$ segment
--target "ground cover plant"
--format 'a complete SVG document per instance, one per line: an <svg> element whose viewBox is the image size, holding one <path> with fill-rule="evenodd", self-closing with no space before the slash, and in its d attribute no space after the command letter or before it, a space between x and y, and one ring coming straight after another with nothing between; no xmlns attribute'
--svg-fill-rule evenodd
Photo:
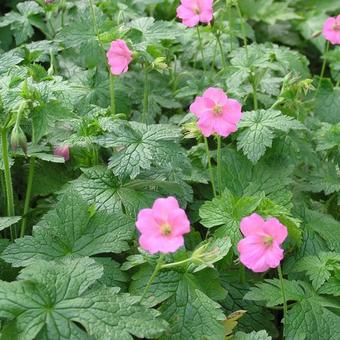
<svg viewBox="0 0 340 340"><path fill-rule="evenodd" d="M340 339L340 169L340 4L338 0L42 0L31 1L3 0L0 5L0 255L0 340L112 339L232 339L239 340L296 339L321 340Z"/></svg>

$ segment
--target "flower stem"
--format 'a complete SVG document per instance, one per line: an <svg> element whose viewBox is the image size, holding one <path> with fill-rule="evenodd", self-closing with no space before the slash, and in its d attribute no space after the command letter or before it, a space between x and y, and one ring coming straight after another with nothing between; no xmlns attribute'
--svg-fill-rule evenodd
<svg viewBox="0 0 340 340"><path fill-rule="evenodd" d="M203 45L199 29L199 28L198 24L196 27L197 31L199 46L200 51L202 60L202 64L204 72L205 75L206 73L205 58L203 49Z"/></svg>
<svg viewBox="0 0 340 340"><path fill-rule="evenodd" d="M4 167L5 185L6 193L7 211L7 215L10 216L14 216L15 214L14 203L13 188L11 174L9 159L8 149L7 130L6 128L2 128L1 132L2 150L2 155ZM10 229L11 240L13 241L16 236L16 230L14 226L11 226Z"/></svg>
<svg viewBox="0 0 340 340"><path fill-rule="evenodd" d="M285 292L283 280L282 270L281 269L281 265L279 265L278 268L278 274L280 282L281 289L283 300L283 304L284 318L284 322L286 322L287 312L287 302Z"/></svg>
<svg viewBox="0 0 340 340"><path fill-rule="evenodd" d="M162 268L162 266L164 258L164 254L161 254L158 260L154 270L144 290L140 301L142 301L152 284L158 273Z"/></svg>
<svg viewBox="0 0 340 340"><path fill-rule="evenodd" d="M64 28L64 23L65 7L65 0L62 0L61 5L61 28Z"/></svg>
<svg viewBox="0 0 340 340"><path fill-rule="evenodd" d="M220 37L217 33L215 36L216 36L216 40L220 51L222 64L223 70L226 66L225 57L223 52L223 48L221 42Z"/></svg>
<svg viewBox="0 0 340 340"><path fill-rule="evenodd" d="M329 41L327 41L325 46L324 53L324 58L322 66L319 80L317 89L315 95L315 96L317 95L321 85L324 76L327 60L327 56L326 58L329 48Z"/></svg>
<svg viewBox="0 0 340 340"><path fill-rule="evenodd" d="M218 135L217 138L217 172L218 182L219 192L221 195L222 189L222 183L221 166L221 136Z"/></svg>
<svg viewBox="0 0 340 340"><path fill-rule="evenodd" d="M32 191L32 187L35 169L35 158L33 155L30 159L29 168L28 178L24 207L23 218L21 226L20 237L23 237L25 234L25 232L27 224L27 215L29 211L30 205L31 195Z"/></svg>
<svg viewBox="0 0 340 340"><path fill-rule="evenodd" d="M214 196L215 198L216 196L215 182L214 175L211 163L211 157L209 148L208 141L206 137L204 137L206 152L207 157L208 161L208 165L210 177L211 184Z"/></svg>
<svg viewBox="0 0 340 340"><path fill-rule="evenodd" d="M185 263L193 261L192 260L192 258L188 258L186 259L181 261L165 264L164 263L161 267L161 269L167 268L171 268L181 265Z"/></svg>
<svg viewBox="0 0 340 340"><path fill-rule="evenodd" d="M252 74L251 79L251 83L253 91L253 102L254 110L257 110L258 108L257 91L257 87L255 82L255 78Z"/></svg>
<svg viewBox="0 0 340 340"><path fill-rule="evenodd" d="M110 90L111 108L111 113L112 117L114 117L116 113L115 100L115 80L114 75L110 74L109 73L110 81Z"/></svg>
<svg viewBox="0 0 340 340"><path fill-rule="evenodd" d="M146 123L146 118L148 114L149 106L149 93L148 74L148 70L146 66L144 66L144 92L143 96L142 121L144 123Z"/></svg>
<svg viewBox="0 0 340 340"><path fill-rule="evenodd" d="M230 43L230 52L234 51L233 50L233 34L231 22L232 22L232 7L229 1L231 0L226 0L226 4L227 18L229 27Z"/></svg>
<svg viewBox="0 0 340 340"><path fill-rule="evenodd" d="M248 49L246 33L245 28L244 22L244 18L243 18L241 10L239 6L238 1L235 1L235 5L240 19L240 24L243 37L243 42L245 49L247 58L248 60Z"/></svg>

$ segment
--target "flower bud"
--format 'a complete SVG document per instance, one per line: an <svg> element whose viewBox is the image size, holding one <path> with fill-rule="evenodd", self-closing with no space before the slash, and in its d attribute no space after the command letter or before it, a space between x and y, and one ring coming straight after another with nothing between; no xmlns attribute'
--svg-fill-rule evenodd
<svg viewBox="0 0 340 340"><path fill-rule="evenodd" d="M65 161L69 160L70 156L69 150L69 146L67 145L59 145L54 147L54 155L57 156L63 157Z"/></svg>
<svg viewBox="0 0 340 340"><path fill-rule="evenodd" d="M27 154L27 140L26 136L20 126L15 125L12 131L11 136L11 146L14 151L20 146L24 153Z"/></svg>

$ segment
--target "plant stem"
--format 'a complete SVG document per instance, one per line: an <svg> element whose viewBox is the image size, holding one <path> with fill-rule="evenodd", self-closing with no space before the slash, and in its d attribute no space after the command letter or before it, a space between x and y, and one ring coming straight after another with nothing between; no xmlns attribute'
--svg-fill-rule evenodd
<svg viewBox="0 0 340 340"><path fill-rule="evenodd" d="M146 118L148 114L149 106L149 93L148 74L148 70L146 66L144 66L144 92L143 96L142 121L144 123L146 123Z"/></svg>
<svg viewBox="0 0 340 340"><path fill-rule="evenodd" d="M219 47L220 52L221 56L221 58L223 69L224 69L226 65L224 53L223 52L223 48L221 42L220 37L217 33L215 36L216 36L216 40Z"/></svg>
<svg viewBox="0 0 340 340"><path fill-rule="evenodd" d="M15 214L14 204L13 187L11 175L8 150L7 130L6 128L2 128L1 132L2 148L2 155L4 167L5 184L6 192L7 212L7 216L14 216ZM14 226L10 227L11 240L13 241L16 236L16 231Z"/></svg>
<svg viewBox="0 0 340 340"><path fill-rule="evenodd" d="M221 164L221 136L218 135L217 138L217 172L218 182L219 192L221 195L222 189Z"/></svg>
<svg viewBox="0 0 340 340"><path fill-rule="evenodd" d="M111 113L112 117L114 117L116 113L115 100L115 79L113 74L112 76L111 72L109 75L110 79L110 90L111 108Z"/></svg>
<svg viewBox="0 0 340 340"><path fill-rule="evenodd" d="M161 270L164 258L164 254L161 254L158 260L154 270L144 290L140 301L142 301L148 291L150 287L157 275L160 270Z"/></svg>
<svg viewBox="0 0 340 340"><path fill-rule="evenodd" d="M245 29L244 20L239 6L238 1L235 1L235 5L240 19L240 24L243 37L243 41L246 53L247 58L248 60L248 49L246 33Z"/></svg>
<svg viewBox="0 0 340 340"><path fill-rule="evenodd" d="M208 165L210 177L211 184L213 192L214 197L216 197L216 196L215 182L214 175L211 163L211 157L209 148L208 141L206 137L204 137L206 152L208 160Z"/></svg>
<svg viewBox="0 0 340 340"><path fill-rule="evenodd" d="M199 29L199 28L198 24L196 27L198 38L200 51L202 60L202 64L204 72L205 75L206 73L205 58L204 56L203 45Z"/></svg>
<svg viewBox="0 0 340 340"><path fill-rule="evenodd" d="M193 258L188 258L186 259L181 261L165 264L164 263L161 267L161 269L167 268L170 268L175 267L180 265L191 261L192 259Z"/></svg>
<svg viewBox="0 0 340 340"><path fill-rule="evenodd" d="M62 0L61 5L61 28L65 27L64 26L64 22L65 8L65 0Z"/></svg>
<svg viewBox="0 0 340 340"><path fill-rule="evenodd" d="M232 18L231 14L232 9L231 9L232 7L229 2L229 0L226 0L226 4L227 18L229 26L230 44L230 52L234 51L233 50L233 33L231 24Z"/></svg>
<svg viewBox="0 0 340 340"><path fill-rule="evenodd" d="M246 282L245 275L245 270L244 266L240 264L239 275L240 273L240 283L243 284Z"/></svg>
<svg viewBox="0 0 340 340"><path fill-rule="evenodd" d="M322 66L319 80L317 89L315 95L315 96L317 95L321 85L325 70L327 61L327 55L329 48L329 41L327 41L325 46L324 53L324 58Z"/></svg>
<svg viewBox="0 0 340 340"><path fill-rule="evenodd" d="M258 108L257 91L257 85L256 87L254 76L251 76L251 83L253 91L253 102L254 110L257 110Z"/></svg>
<svg viewBox="0 0 340 340"><path fill-rule="evenodd" d="M280 282L282 295L283 299L283 304L284 318L284 322L286 322L287 312L287 302L285 292L283 280L282 270L281 269L281 265L279 265L278 268L278 274Z"/></svg>
<svg viewBox="0 0 340 340"><path fill-rule="evenodd" d="M27 224L27 215L29 211L30 207L30 202L31 198L32 188L33 181L35 169L35 158L33 155L30 159L27 186L25 198L24 208L22 224L21 225L20 237L23 237L25 234L25 232Z"/></svg>

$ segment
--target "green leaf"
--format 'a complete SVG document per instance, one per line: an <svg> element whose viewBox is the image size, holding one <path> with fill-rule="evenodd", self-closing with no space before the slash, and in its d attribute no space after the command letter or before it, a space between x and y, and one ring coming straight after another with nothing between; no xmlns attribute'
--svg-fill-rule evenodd
<svg viewBox="0 0 340 340"><path fill-rule="evenodd" d="M142 169L150 169L151 164L160 164L170 157L181 153L181 149L176 142L181 133L177 128L167 125L147 125L135 122L125 122L112 125L110 130L110 134L102 138L99 138L98 142L106 147L111 147L116 148L116 151L110 159L109 166L113 171L115 175L121 178L129 177L133 179L140 173Z"/></svg>
<svg viewBox="0 0 340 340"><path fill-rule="evenodd" d="M125 185L112 173L112 171L103 166L97 166L95 167L86 169L82 169L83 175L76 180L72 182L72 186L89 204L94 205L98 210L110 212L122 212L124 211L130 215L134 215L142 208L150 207L155 199L159 196L156 191L151 191L148 187L153 187L152 181L144 181L144 185L138 185L138 183L130 182Z"/></svg>
<svg viewBox="0 0 340 340"><path fill-rule="evenodd" d="M99 212L93 213L86 202L76 193L67 193L57 205L55 209L47 213L39 223L34 227L32 236L28 236L18 239L3 252L3 259L15 266L25 266L41 259L46 260L52 260L72 255L83 256L89 256L101 253L119 253L128 249L127 241L131 239L134 232L134 228L133 221L126 216L118 213L112 214L108 214L104 212Z"/></svg>
<svg viewBox="0 0 340 340"><path fill-rule="evenodd" d="M22 217L20 216L14 216L10 217L0 217L0 231L5 229L15 224L20 221Z"/></svg>
<svg viewBox="0 0 340 340"><path fill-rule="evenodd" d="M251 333L237 332L235 334L233 338L235 340L271 340L272 338L272 337L268 335L268 333L264 330L260 330L262 331L256 331L258 332L252 331Z"/></svg>
<svg viewBox="0 0 340 340"><path fill-rule="evenodd" d="M244 310L248 311L238 320L238 330L245 332L257 331L265 329L273 336L277 336L277 331L274 322L274 315L267 309L266 309L260 304L255 301L251 301L244 299L244 295L248 292L250 287L249 284L241 284L237 282L239 278L235 273L230 272L222 274L222 285L228 292L227 296L221 303L225 310L229 313L231 313L237 310Z"/></svg>
<svg viewBox="0 0 340 340"><path fill-rule="evenodd" d="M29 38L33 36L34 30L32 26L43 27L43 21L38 19L37 14L43 13L43 9L34 1L27 1L18 4L17 7L18 12L11 11L1 18L0 23L0 27L4 27L10 25L11 30L15 38L17 45L19 45L26 41Z"/></svg>
<svg viewBox="0 0 340 340"><path fill-rule="evenodd" d="M7 72L11 67L18 64L24 59L17 50L11 50L3 54L0 56L0 74Z"/></svg>
<svg viewBox="0 0 340 340"><path fill-rule="evenodd" d="M237 197L232 194L229 190L225 190L222 194L211 201L205 202L199 210L199 214L201 218L201 224L207 228L212 228L217 226L221 226L218 231L219 235L229 236L231 239L234 246L241 238L240 228L239 225L242 218L252 213L260 203L263 198L263 195Z"/></svg>
<svg viewBox="0 0 340 340"><path fill-rule="evenodd" d="M322 121L334 124L339 123L338 108L340 105L340 88L333 87L332 81L328 80L323 80L320 88L315 99L315 116Z"/></svg>
<svg viewBox="0 0 340 340"><path fill-rule="evenodd" d="M304 257L297 262L295 264L291 270L297 272L306 271L307 276L309 277L315 290L317 290L331 277L331 273L337 268L340 268L340 254L332 252L324 253L326 252L322 252L315 256L308 256Z"/></svg>
<svg viewBox="0 0 340 340"><path fill-rule="evenodd" d="M323 191L327 195L340 191L340 171L338 165L330 161L323 161L321 165L314 169L311 173L306 179L308 182L303 188L306 190L314 192L319 192Z"/></svg>
<svg viewBox="0 0 340 340"><path fill-rule="evenodd" d="M280 131L287 132L292 129L304 129L304 126L300 122L289 116L282 115L280 111L268 109L270 110L262 110L245 112L243 117L238 126L240 128L245 128L240 134L238 138L238 149L242 149L243 153L255 164L264 154L267 147L271 147L276 131Z"/></svg>
<svg viewBox="0 0 340 340"><path fill-rule="evenodd" d="M321 333L327 339L338 338L340 335L340 317L329 308L340 308L340 304L334 300L334 302L317 295L315 292L307 283L299 281L290 281L284 280L284 288L287 301L297 301L288 311L287 317L284 323L284 334L287 339L305 339L318 340ZM265 301L266 306L272 307L283 303L283 299L279 279L267 280L263 283L258 284L245 295L245 299L257 301Z"/></svg>
<svg viewBox="0 0 340 340"><path fill-rule="evenodd" d="M317 129L316 133L317 151L321 151L328 150L335 148L339 150L340 146L340 123L332 125L327 123L323 123L321 129Z"/></svg>
<svg viewBox="0 0 340 340"><path fill-rule="evenodd" d="M159 273L146 295L145 301L150 305L156 305L163 301L160 308L162 315L170 324L169 332L160 339L202 339L206 337L216 339L224 339L224 328L221 322L225 317L217 303L213 301L210 297L225 298L225 292L219 285L218 277L216 271L209 269L200 272L194 275L190 273L181 273L174 271L163 271ZM152 267L147 265L134 275L132 284L129 291L141 294L152 271ZM222 292L216 295L216 291L222 290Z"/></svg>
<svg viewBox="0 0 340 340"><path fill-rule="evenodd" d="M152 338L160 336L167 324L156 317L160 314L155 311L137 304L139 299L125 294L118 294L119 289L102 287L88 290L102 275L103 269L92 260L87 258L79 259L67 259L57 262L50 262L40 261L24 269L19 276L19 281L9 283L0 281L0 316L8 320L3 329L3 334L15 328L15 339L30 340L35 338L42 339L91 339L103 339L107 338L133 340L132 336ZM80 324L87 331L88 335L78 326Z"/></svg>

